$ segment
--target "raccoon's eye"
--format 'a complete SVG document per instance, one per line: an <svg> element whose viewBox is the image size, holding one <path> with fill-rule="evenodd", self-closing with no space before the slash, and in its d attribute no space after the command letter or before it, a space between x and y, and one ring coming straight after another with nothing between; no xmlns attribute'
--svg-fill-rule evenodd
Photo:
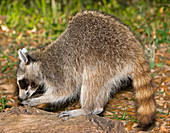
<svg viewBox="0 0 170 133"><path fill-rule="evenodd" d="M31 82L31 88L35 88L36 86L35 82Z"/></svg>
<svg viewBox="0 0 170 133"><path fill-rule="evenodd" d="M27 90L28 89L29 83L27 79L21 79L23 80L19 80L19 84L22 90L23 89Z"/></svg>

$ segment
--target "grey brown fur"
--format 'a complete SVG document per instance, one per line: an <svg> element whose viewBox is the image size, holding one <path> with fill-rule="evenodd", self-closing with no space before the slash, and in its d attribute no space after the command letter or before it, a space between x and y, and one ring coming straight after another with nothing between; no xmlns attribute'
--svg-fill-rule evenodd
<svg viewBox="0 0 170 133"><path fill-rule="evenodd" d="M120 86L122 79L132 78L135 91L135 98L137 105L137 116L139 125L143 127L148 125L153 121L155 112L155 104L153 96L153 89L151 83L151 78L148 63L144 54L143 48L138 40L128 28L113 17L94 11L85 11L74 16L68 27L57 40L53 42L49 45L41 49L38 49L29 53L25 49L19 51L20 60L21 60L17 73L17 80L20 90L19 97L25 101L21 102L30 106L35 106L44 103L55 103L62 102L75 96L80 95L80 99L81 109L62 112L59 117L67 116L67 118L89 114L98 114L102 112L104 106L108 100L111 92ZM37 98L31 98L32 95L40 85L44 85L45 93L41 96ZM20 82L24 79L23 78L27 80L22 83L26 83L25 90L20 86Z"/></svg>

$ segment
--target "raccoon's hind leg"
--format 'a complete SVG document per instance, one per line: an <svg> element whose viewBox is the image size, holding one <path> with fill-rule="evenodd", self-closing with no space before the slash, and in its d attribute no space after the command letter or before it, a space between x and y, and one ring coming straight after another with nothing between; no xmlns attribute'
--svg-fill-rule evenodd
<svg viewBox="0 0 170 133"><path fill-rule="evenodd" d="M108 98L109 89L103 88L106 77L103 76L99 69L95 68L86 68L84 71L83 75L83 79L82 84L80 98L81 109L68 111L63 112L58 116L61 117L67 116L66 120L67 119L71 117L74 117L82 115L93 114L100 114L103 110L104 104L107 102Z"/></svg>
<svg viewBox="0 0 170 133"><path fill-rule="evenodd" d="M156 108L155 103L153 91L153 88L151 82L151 76L148 64L146 61L144 61L139 63L138 63L134 69L134 73L132 74L133 84L135 91L135 99L137 106L137 117L139 126L143 128L148 126L149 125L153 122Z"/></svg>

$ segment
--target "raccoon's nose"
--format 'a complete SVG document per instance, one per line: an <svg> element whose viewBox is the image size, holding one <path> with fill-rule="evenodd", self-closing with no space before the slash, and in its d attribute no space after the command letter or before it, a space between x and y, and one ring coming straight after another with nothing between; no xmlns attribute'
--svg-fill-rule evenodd
<svg viewBox="0 0 170 133"><path fill-rule="evenodd" d="M26 92L26 95L29 96L31 94L28 92Z"/></svg>

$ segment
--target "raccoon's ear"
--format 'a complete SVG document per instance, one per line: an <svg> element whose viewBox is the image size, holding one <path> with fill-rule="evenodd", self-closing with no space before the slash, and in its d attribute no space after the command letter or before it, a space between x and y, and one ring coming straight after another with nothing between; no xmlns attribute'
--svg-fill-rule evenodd
<svg viewBox="0 0 170 133"><path fill-rule="evenodd" d="M29 63L28 62L28 58L27 55L28 51L24 48L21 50L20 48L18 51L19 59L25 64Z"/></svg>

